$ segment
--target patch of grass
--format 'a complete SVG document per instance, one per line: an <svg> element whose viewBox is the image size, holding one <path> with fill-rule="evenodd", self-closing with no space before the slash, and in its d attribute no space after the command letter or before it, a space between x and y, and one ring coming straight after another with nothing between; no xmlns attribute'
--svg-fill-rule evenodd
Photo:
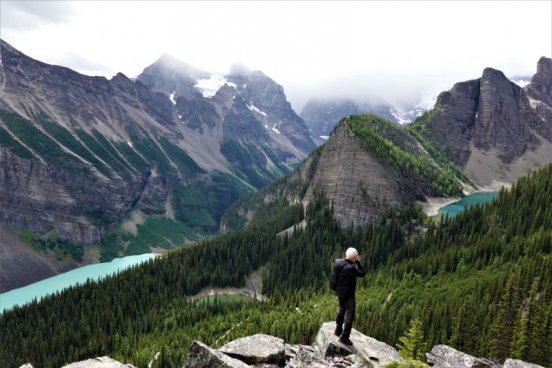
<svg viewBox="0 0 552 368"><path fill-rule="evenodd" d="M190 156L183 150L179 147L171 143L168 139L162 137L159 138L159 142L165 152L170 156L172 160L178 167L179 171L189 176L195 176L196 174L206 172L200 168Z"/></svg>
<svg viewBox="0 0 552 368"><path fill-rule="evenodd" d="M87 133L83 129L78 129L76 132L82 142L93 152L105 162L116 172L124 178L126 179L130 179L129 170L122 164L101 144L95 139L95 137Z"/></svg>
<svg viewBox="0 0 552 368"><path fill-rule="evenodd" d="M29 121L14 113L0 111L0 117L7 125L11 131L15 135L30 148L51 164L62 167L67 170L76 171L87 174L91 174L89 168L77 158L69 154L62 149L59 144L54 141L36 127Z"/></svg>
<svg viewBox="0 0 552 368"><path fill-rule="evenodd" d="M9 147L12 152L16 155L22 158L31 159L34 157L32 153L11 136L6 130L0 127L0 146L4 146Z"/></svg>
<svg viewBox="0 0 552 368"><path fill-rule="evenodd" d="M49 118L43 116L39 118L42 125L49 134L65 147L92 164L104 175L110 178L112 177L112 173L107 167L82 144L66 129L60 125L51 121Z"/></svg>
<svg viewBox="0 0 552 368"><path fill-rule="evenodd" d="M131 137L133 146L145 157L149 159L151 163L152 162L156 164L159 173L166 174L176 171L173 167L165 154L161 150L153 140L145 136L141 137L135 135Z"/></svg>
<svg viewBox="0 0 552 368"><path fill-rule="evenodd" d="M146 171L151 166L126 143L122 142L114 142L118 150L135 169L141 172Z"/></svg>
<svg viewBox="0 0 552 368"><path fill-rule="evenodd" d="M72 259L78 262L82 262L84 253L83 247L70 241L58 238L54 236L46 238L42 238L34 234L28 230L19 230L17 231L19 239L25 244L38 251L45 252L52 251L57 260Z"/></svg>
<svg viewBox="0 0 552 368"><path fill-rule="evenodd" d="M111 260L120 256L119 253L124 250L123 243L129 241L133 238L132 234L119 230L108 232L102 239L100 243L100 262L107 262Z"/></svg>
<svg viewBox="0 0 552 368"><path fill-rule="evenodd" d="M125 255L134 255L152 252L150 247L161 247L166 249L178 246L182 246L186 240L195 240L199 239L198 235L190 228L181 222L162 217L149 217L144 224L137 225L138 232L136 236L130 239Z"/></svg>

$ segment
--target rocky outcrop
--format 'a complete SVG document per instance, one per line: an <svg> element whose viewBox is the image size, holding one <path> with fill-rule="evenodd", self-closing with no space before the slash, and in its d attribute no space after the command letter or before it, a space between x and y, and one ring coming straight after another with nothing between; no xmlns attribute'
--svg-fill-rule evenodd
<svg viewBox="0 0 552 368"><path fill-rule="evenodd" d="M361 333L354 329L352 330L350 338L354 345L350 347L340 343L337 336L334 335L335 327L335 322L327 322L322 324L317 335L314 343L319 357L324 358L329 356L354 354L365 361L370 363L375 367L383 367L392 362L401 362L404 360L397 351L392 347L382 342Z"/></svg>
<svg viewBox="0 0 552 368"><path fill-rule="evenodd" d="M521 360L508 358L504 363L504 368L545 368L541 366L536 364L526 362Z"/></svg>
<svg viewBox="0 0 552 368"><path fill-rule="evenodd" d="M285 340L268 335L262 334L256 334L256 335L240 338L226 344L219 349L222 352L232 357L237 358L246 363L251 364L271 363L281 365L285 362L285 352L284 341Z"/></svg>
<svg viewBox="0 0 552 368"><path fill-rule="evenodd" d="M132 365L128 364L124 364L118 361L112 359L107 356L103 356L105 357L100 357L86 360L66 365L62 368L136 368Z"/></svg>
<svg viewBox="0 0 552 368"><path fill-rule="evenodd" d="M283 340L269 335L259 334L238 339L228 343L218 350L213 349L199 342L194 342L190 349L186 360L185 367L239 367L246 366L272 368L282 367L291 368L300 368L351 367L358 368L381 367L394 361L402 362L403 360L393 348L381 342L353 330L351 338L355 345L354 347L348 347L337 342L336 338L333 334L334 323L328 322L322 325L313 346L285 344Z"/></svg>
<svg viewBox="0 0 552 368"><path fill-rule="evenodd" d="M428 363L432 364L436 368L472 368L495 367L499 367L501 366L487 359L477 358L445 345L437 345L432 348L431 353L427 353L426 355Z"/></svg>
<svg viewBox="0 0 552 368"><path fill-rule="evenodd" d="M538 61L537 71L530 84L522 88L511 81L500 71L490 68L484 70L481 78L455 84L451 90L440 94L432 112L419 122L414 124L420 132L438 148L449 155L452 160L463 169L466 175L478 185L487 186L495 182L510 183L551 161L552 143L552 59L543 57Z"/></svg>
<svg viewBox="0 0 552 368"><path fill-rule="evenodd" d="M402 208L406 205L417 200L424 200L425 195L435 195L428 182L418 176L410 176L394 169L374 153L363 148L361 141L349 130L345 119L339 125L332 134L324 147L317 164L316 170L310 182L303 200L308 203L317 192L323 192L333 207L336 218L343 226L351 225L360 226L379 219L392 208ZM403 139L398 138L404 144L413 139L397 128L398 135Z"/></svg>
<svg viewBox="0 0 552 368"><path fill-rule="evenodd" d="M184 364L184 368L241 368L250 367L250 366L237 359L232 358L229 356L198 341L194 341L189 349L187 358Z"/></svg>

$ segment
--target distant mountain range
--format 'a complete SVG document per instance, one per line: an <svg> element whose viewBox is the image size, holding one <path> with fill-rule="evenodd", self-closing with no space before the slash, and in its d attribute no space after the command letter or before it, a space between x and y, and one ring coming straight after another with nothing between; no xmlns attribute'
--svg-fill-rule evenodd
<svg viewBox="0 0 552 368"><path fill-rule="evenodd" d="M82 75L68 68L46 64L26 56L4 41L0 41L0 160L3 170L0 180L0 222L21 230L11 238L22 238L39 252L51 269L30 270L23 264L2 264L2 273L9 273L12 280L17 280L16 274L35 273L46 274L73 267L75 263L97 261L98 247L78 246L99 244L100 259L106 260L120 255L150 252L157 247L172 247L217 231L223 211L238 198L289 172L316 147L309 130L287 100L282 87L261 72L235 66L227 75L216 75L200 70L166 55L148 67L133 81L120 73L110 79ZM7 250L15 259L24 245ZM3 282L0 291L16 286L17 282ZM3 225L3 232L16 231ZM64 266L60 268L54 259L61 260Z"/></svg>
<svg viewBox="0 0 552 368"><path fill-rule="evenodd" d="M222 230L238 229L255 220L257 213L268 213L270 207L283 201L291 203L308 203L318 193L323 192L333 205L335 216L342 225L363 225L383 217L391 208L403 209L417 201L428 204L436 197L460 197L465 192L480 190L498 190L552 161L552 59L543 57L539 60L536 73L524 88L511 81L500 71L490 68L485 69L481 78L455 84L451 90L440 94L433 109L424 113L412 123L404 126L372 114L346 116L335 126L322 126L332 131L325 145L313 152L293 174L240 201L224 215ZM345 110L358 112L358 106L350 102L321 104L331 113L348 115ZM313 101L302 111L321 111Z"/></svg>
<svg viewBox="0 0 552 368"><path fill-rule="evenodd" d="M362 102L349 98L312 98L307 101L300 114L314 136L326 139L341 118L348 115L372 113L402 125L410 124L427 111L433 108L436 101L437 96L425 96L420 98L419 102L410 106L400 107L385 103L379 103L368 101ZM521 87L527 86L531 81L531 76L515 76L508 78Z"/></svg>

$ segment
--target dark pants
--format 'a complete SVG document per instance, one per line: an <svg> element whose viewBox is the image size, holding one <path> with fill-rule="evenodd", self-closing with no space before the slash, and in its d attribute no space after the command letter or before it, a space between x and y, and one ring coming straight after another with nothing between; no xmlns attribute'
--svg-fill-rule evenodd
<svg viewBox="0 0 552 368"><path fill-rule="evenodd" d="M354 296L350 298L344 298L338 297L339 301L339 305L336 320L336 334L341 335L342 340L349 339L352 327L355 317L355 313L356 305L355 298ZM343 325L344 320L345 320L345 324Z"/></svg>

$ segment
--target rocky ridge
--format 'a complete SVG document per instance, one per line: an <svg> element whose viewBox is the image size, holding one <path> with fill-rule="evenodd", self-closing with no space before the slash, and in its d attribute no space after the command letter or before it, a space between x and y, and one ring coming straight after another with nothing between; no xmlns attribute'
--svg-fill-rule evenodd
<svg viewBox="0 0 552 368"><path fill-rule="evenodd" d="M480 78L455 84L451 90L440 94L432 111L414 123L417 130L437 147L444 152L477 184L481 186L512 182L549 162L552 150L552 59L543 57L538 61L537 70L530 83L523 88L508 79L501 71L487 67Z"/></svg>
<svg viewBox="0 0 552 368"><path fill-rule="evenodd" d="M320 328L313 345L287 344L281 339L270 335L258 334L237 339L226 344L217 350L199 341L194 341L189 348L187 357L184 363L184 368L243 368L247 367L268 368L382 368L392 364L408 364L393 347L361 333L353 328L351 336L352 347L341 344L334 334L335 322L324 322ZM544 368L538 365L514 359L507 359L503 364L484 358L477 358L445 345L437 345L432 348L431 352L426 354L428 363L436 368ZM134 368L129 364L124 364L107 357L100 357L66 365L64 368ZM25 364L19 368L32 368L32 364Z"/></svg>

